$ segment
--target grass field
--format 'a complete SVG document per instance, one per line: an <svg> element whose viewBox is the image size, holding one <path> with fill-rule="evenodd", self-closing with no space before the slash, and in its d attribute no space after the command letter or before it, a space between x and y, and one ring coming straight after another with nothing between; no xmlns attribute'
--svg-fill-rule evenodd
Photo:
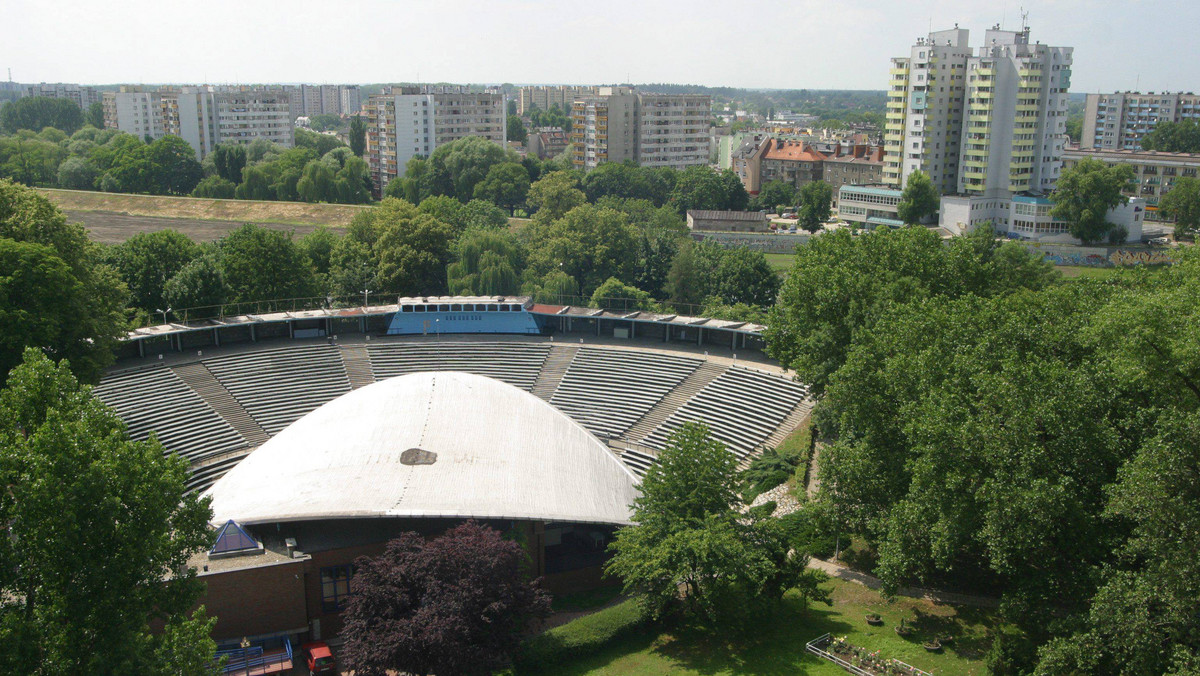
<svg viewBox="0 0 1200 676"><path fill-rule="evenodd" d="M355 215L370 206L359 205L312 204L295 202L232 200L124 194L39 188L41 192L63 210L78 212L96 211L148 217L280 224L345 227Z"/></svg>
<svg viewBox="0 0 1200 676"><path fill-rule="evenodd" d="M804 652L806 642L826 633L846 637L850 642L941 676L973 676L987 673L982 659L990 646L989 625L994 621L990 610L939 605L926 601L900 597L890 604L876 592L854 583L832 580L825 584L832 591L833 605L817 604L804 610L795 598L788 598L776 615L762 618L744 641L732 642L707 635L648 632L617 641L595 655L570 663L553 665L546 673L580 676L691 676L812 674L833 676L846 673L839 668ZM921 642L946 633L955 639L939 653L928 653ZM917 626L917 634L903 639L893 631L902 617ZM867 625L863 617L872 611L881 615L885 623L877 628Z"/></svg>
<svg viewBox="0 0 1200 676"><path fill-rule="evenodd" d="M766 253L765 255L768 263L777 271L782 272L787 272L792 266L795 256L792 254Z"/></svg>

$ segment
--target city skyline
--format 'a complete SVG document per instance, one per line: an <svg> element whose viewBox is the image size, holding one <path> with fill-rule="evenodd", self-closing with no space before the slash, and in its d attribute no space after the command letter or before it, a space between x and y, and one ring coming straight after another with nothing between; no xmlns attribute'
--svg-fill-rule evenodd
<svg viewBox="0 0 1200 676"><path fill-rule="evenodd" d="M1022 26L1019 2L925 0L899 7L869 0L741 3L735 16L726 5L703 1L685 6L667 2L615 2L594 10L533 1L502 4L473 1L457 4L454 12L430 4L371 0L334 6L304 1L290 4L237 4L224 0L208 3L199 15L189 5L132 0L96 13L93 6L75 2L45 3L16 0L5 9L14 30L0 46L0 68L10 68L16 82L143 83L309 82L334 83L432 82L541 84L668 83L775 89L886 89L888 58L915 38L957 24L977 35L996 24L1014 31ZM1185 50L1189 27L1200 21L1200 5L1181 2L1092 2L1065 0L1025 8L1036 39L1076 48L1073 93L1122 90L1191 91L1200 88L1200 64L1190 59L1163 59L1161 55Z"/></svg>

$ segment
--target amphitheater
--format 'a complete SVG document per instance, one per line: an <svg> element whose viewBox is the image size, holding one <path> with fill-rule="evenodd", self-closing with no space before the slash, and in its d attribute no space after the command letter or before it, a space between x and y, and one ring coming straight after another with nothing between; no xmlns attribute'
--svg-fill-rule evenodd
<svg viewBox="0 0 1200 676"><path fill-rule="evenodd" d="M388 335L388 322L401 316L401 305L353 310L286 313L152 327L131 334L125 354L95 388L95 394L118 413L135 439L156 435L166 451L186 458L191 467L190 489L204 491L258 446L318 407L356 389L396 376L420 372L457 371L490 377L522 389L546 401L595 435L637 475L644 474L675 429L689 421L703 421L744 465L764 448L777 445L808 416L812 403L806 390L752 346L761 343L761 327L740 323L640 313L607 313L588 309L536 306L521 298L520 311L553 318L533 335L428 332ZM464 299L440 299L440 310L462 310ZM454 330L454 314L442 314L446 329ZM471 411L462 411L464 424L469 424Z"/></svg>

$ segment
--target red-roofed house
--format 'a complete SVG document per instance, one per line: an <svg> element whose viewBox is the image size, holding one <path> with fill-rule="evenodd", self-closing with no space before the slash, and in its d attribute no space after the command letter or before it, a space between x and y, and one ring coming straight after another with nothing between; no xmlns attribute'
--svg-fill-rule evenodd
<svg viewBox="0 0 1200 676"><path fill-rule="evenodd" d="M799 188L808 183L822 180L822 164L827 157L802 141L792 141L771 139L767 142L768 146L761 156L761 183L765 184L776 180L780 180Z"/></svg>

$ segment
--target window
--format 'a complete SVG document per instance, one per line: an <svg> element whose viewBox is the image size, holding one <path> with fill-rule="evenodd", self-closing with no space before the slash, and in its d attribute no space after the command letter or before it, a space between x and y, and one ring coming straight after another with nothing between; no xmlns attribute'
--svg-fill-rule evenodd
<svg viewBox="0 0 1200 676"><path fill-rule="evenodd" d="M322 612L338 612L344 608L349 595L350 581L353 575L352 565L341 565L339 566L325 567L321 568L322 600Z"/></svg>

